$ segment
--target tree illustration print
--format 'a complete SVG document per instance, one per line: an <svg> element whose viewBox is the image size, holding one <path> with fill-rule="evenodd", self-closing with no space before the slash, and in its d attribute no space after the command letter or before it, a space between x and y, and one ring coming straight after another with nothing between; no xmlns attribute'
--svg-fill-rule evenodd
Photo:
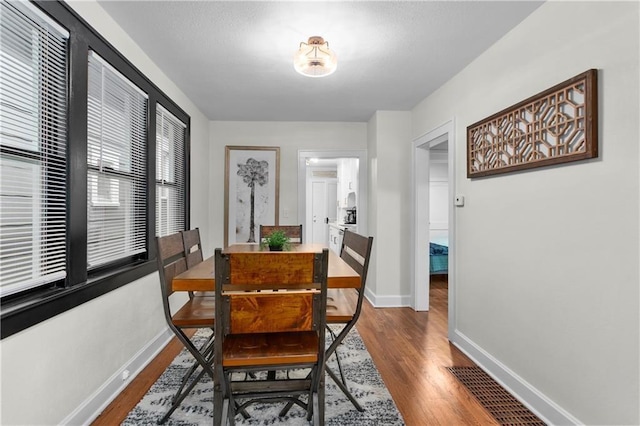
<svg viewBox="0 0 640 426"><path fill-rule="evenodd" d="M256 184L263 186L268 183L269 178L268 167L268 162L263 160L259 161L252 158L248 158L245 164L238 164L238 168L237 175L242 177L243 181L250 189L250 223L248 243L255 243L255 188Z"/></svg>

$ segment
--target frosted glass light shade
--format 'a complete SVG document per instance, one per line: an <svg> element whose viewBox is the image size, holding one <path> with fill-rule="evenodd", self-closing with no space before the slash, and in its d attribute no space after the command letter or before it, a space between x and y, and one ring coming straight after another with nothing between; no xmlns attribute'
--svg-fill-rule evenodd
<svg viewBox="0 0 640 426"><path fill-rule="evenodd" d="M308 43L301 42L299 50L294 54L294 67L297 72L306 76L313 77L323 77L332 74L337 69L337 58L334 52L329 49L328 43L321 37L315 36L309 38Z"/></svg>

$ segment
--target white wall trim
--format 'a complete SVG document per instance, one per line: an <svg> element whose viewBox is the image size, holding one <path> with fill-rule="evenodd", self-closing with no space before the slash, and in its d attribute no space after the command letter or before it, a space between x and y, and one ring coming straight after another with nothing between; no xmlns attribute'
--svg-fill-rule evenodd
<svg viewBox="0 0 640 426"><path fill-rule="evenodd" d="M365 289L365 296L367 300L371 303L373 307L378 308L403 307L411 307L412 297L411 295L400 295L378 296L369 289Z"/></svg>
<svg viewBox="0 0 640 426"><path fill-rule="evenodd" d="M551 425L580 425L584 424L562 408L541 392L483 349L460 331L456 329L451 335L451 342L475 362L480 367L505 388L510 393L526 406L544 422Z"/></svg>
<svg viewBox="0 0 640 426"><path fill-rule="evenodd" d="M429 189L431 181L429 167L432 156L439 161L444 161L446 155L448 166L448 242L449 246L448 267L448 301L449 335L455 327L456 314L455 287L456 283L455 252L455 211L453 202L456 190L455 171L455 128L454 117L430 131L414 139L412 143L412 221L414 228L412 238L411 263L410 261L412 299L410 304L416 311L429 310L429 285L418 284L429 282L429 258L428 245L430 232L429 227ZM447 142L448 153L432 151L430 149Z"/></svg>
<svg viewBox="0 0 640 426"><path fill-rule="evenodd" d="M430 156L430 161L433 163L448 163L449 159L448 156L448 152L431 151Z"/></svg>
<svg viewBox="0 0 640 426"><path fill-rule="evenodd" d="M59 424L87 425L93 422L102 412L124 389L159 353L169 342L174 335L167 327L162 331L145 346L132 357L126 364L115 373L98 389L91 395L78 407L64 419ZM122 380L122 374L126 369L130 372L128 379Z"/></svg>

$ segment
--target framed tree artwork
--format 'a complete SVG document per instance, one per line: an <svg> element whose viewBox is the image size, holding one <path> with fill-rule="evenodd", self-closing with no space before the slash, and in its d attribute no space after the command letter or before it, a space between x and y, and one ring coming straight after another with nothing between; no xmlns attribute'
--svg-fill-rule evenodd
<svg viewBox="0 0 640 426"><path fill-rule="evenodd" d="M225 247L237 243L258 243L260 225L278 225L279 197L279 166L280 156L279 147L225 146L225 186L224 243Z"/></svg>

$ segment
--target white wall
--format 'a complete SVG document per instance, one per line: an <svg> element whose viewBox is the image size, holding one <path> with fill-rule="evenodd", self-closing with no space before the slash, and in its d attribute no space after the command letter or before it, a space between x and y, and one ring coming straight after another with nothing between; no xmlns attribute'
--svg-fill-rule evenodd
<svg viewBox="0 0 640 426"><path fill-rule="evenodd" d="M369 216L369 235L374 236L374 240L367 281L367 297L376 306L407 306L411 304L410 271L410 246L406 243L411 240L410 229L410 191L411 155L410 144L411 112L378 111L369 122L368 151L371 181L369 187L369 206L373 214Z"/></svg>
<svg viewBox="0 0 640 426"><path fill-rule="evenodd" d="M547 2L475 61L413 110L413 136L420 136L454 116L456 125L456 193L465 195L465 207L456 209L456 280L457 344L489 363L494 372L519 380L532 399L540 398L540 407L548 407L552 422L578 421L587 424L639 424L639 323L639 98L639 14L637 2ZM590 68L599 69L599 159L471 180L465 177L465 127Z"/></svg>
<svg viewBox="0 0 640 426"><path fill-rule="evenodd" d="M224 190L225 146L229 145L250 146L280 146L280 177L279 216L281 224L295 224L304 223L304 218L298 218L298 150L359 150L366 149L366 123L322 122L235 122L211 121L210 126L210 181L209 195L212 199L211 217L212 229L211 239L217 247L222 247L224 236ZM289 217L285 218L283 213L286 208L289 212Z"/></svg>
<svg viewBox="0 0 640 426"><path fill-rule="evenodd" d="M163 333L166 327L162 310L158 277L155 273L5 339L0 342L2 379L2 408L0 423L8 425L45 425L87 421L86 417L114 387L124 383L119 380L120 371L141 356L141 351L149 350L149 344L159 344L167 338ZM95 2L70 2L72 7L153 82L191 116L192 189L192 225L201 227L205 236L209 233L208 196L208 121L173 83L164 75ZM205 238L205 251L212 253L213 244Z"/></svg>
<svg viewBox="0 0 640 426"><path fill-rule="evenodd" d="M367 122L367 131L368 181L367 197L369 204L369 208L367 212L361 212L361 214L366 213L369 226L369 236L374 235L377 229L378 213L378 193L377 189L378 185L378 163L377 140L377 123L378 125L377 113ZM374 242L371 253L366 285L366 295L371 302L373 297L377 292L377 279L375 271L377 270L377 258L376 251L378 242L374 236Z"/></svg>

